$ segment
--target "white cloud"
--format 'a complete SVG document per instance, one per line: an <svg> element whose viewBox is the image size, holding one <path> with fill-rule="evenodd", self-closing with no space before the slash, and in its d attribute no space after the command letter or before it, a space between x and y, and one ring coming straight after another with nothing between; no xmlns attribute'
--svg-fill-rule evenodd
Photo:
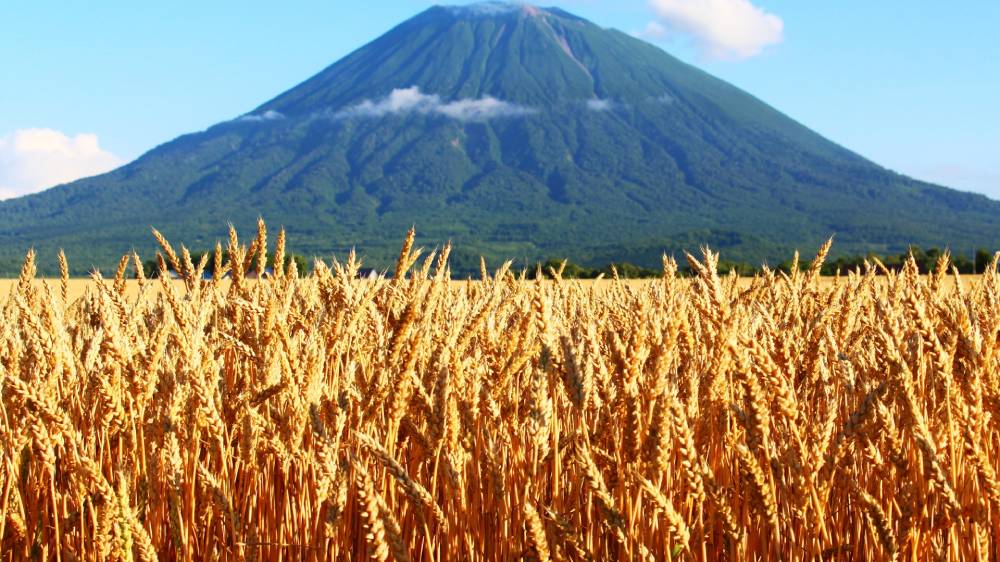
<svg viewBox="0 0 1000 562"><path fill-rule="evenodd" d="M93 134L78 134L71 137L59 131L43 128L21 129L0 137L0 200L32 193L60 184L109 171L125 163L122 159L100 147L97 136Z"/></svg>
<svg viewBox="0 0 1000 562"><path fill-rule="evenodd" d="M491 96L479 99L464 99L440 105L436 108L437 112L452 118L464 121L483 121L494 117L523 115L530 112L527 108L499 100Z"/></svg>
<svg viewBox="0 0 1000 562"><path fill-rule="evenodd" d="M376 101L365 100L355 105L334 113L334 118L369 117L379 117L391 114L418 113L425 114L436 114L462 121L483 121L494 118L520 116L533 113L533 109L497 99L489 96L476 99L468 98L450 102L443 102L437 94L423 94L417 86L403 89L395 89L387 96Z"/></svg>
<svg viewBox="0 0 1000 562"><path fill-rule="evenodd" d="M649 39L662 40L676 33L691 36L702 56L713 59L736 60L748 58L759 54L765 47L779 43L783 40L783 22L781 18L756 6L749 0L649 0L649 5L657 15L657 20L650 22L640 35Z"/></svg>
<svg viewBox="0 0 1000 562"><path fill-rule="evenodd" d="M280 112L273 110L268 110L260 114L246 114L236 119L236 121L245 122L257 122L272 121L284 119L285 116Z"/></svg>
<svg viewBox="0 0 1000 562"><path fill-rule="evenodd" d="M593 111L607 111L612 109L613 105L611 101L606 99L598 99L594 98L587 101L587 108Z"/></svg>

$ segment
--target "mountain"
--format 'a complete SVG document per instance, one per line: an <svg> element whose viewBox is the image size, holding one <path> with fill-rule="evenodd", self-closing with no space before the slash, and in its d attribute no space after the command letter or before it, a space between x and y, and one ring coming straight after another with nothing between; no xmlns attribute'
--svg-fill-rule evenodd
<svg viewBox="0 0 1000 562"><path fill-rule="evenodd" d="M196 251L224 237L227 221L248 232L260 214L273 227L284 225L296 252L326 256L356 246L372 266L389 265L407 228L415 224L424 245L453 240L455 269L474 270L481 254L489 259L569 257L587 265L621 259L655 266L661 254L711 244L731 260L786 260L795 247L810 251L834 233L837 252L900 251L910 244L947 246L966 253L974 246L1000 247L1000 202L922 182L891 172L824 138L752 96L620 31L603 28L559 9L487 2L468 7L433 7L403 23L295 87L238 118L168 142L115 171L0 204L0 269L14 271L28 246L35 245L50 272L57 249L64 246L75 268L111 267L117 256L133 247L150 252L150 224Z"/></svg>

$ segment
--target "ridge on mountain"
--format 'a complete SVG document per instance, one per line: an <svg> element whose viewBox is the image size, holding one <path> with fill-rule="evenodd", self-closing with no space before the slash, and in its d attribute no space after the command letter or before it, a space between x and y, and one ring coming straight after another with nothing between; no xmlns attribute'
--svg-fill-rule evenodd
<svg viewBox="0 0 1000 562"><path fill-rule="evenodd" d="M438 5L434 7L443 9L457 16L470 17L492 17L505 14L518 13L532 14L536 13L540 9L527 3L515 2L487 1L461 5Z"/></svg>

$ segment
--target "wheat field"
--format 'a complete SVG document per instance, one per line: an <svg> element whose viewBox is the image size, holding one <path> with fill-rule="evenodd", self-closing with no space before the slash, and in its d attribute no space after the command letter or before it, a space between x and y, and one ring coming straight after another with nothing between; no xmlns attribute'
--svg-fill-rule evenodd
<svg viewBox="0 0 1000 562"><path fill-rule="evenodd" d="M93 279L77 299L71 296L69 279L35 282L32 254L3 302L0 329L0 560L538 560L996 560L1000 533L997 422L1000 411L1000 280L995 267L979 279L958 279L943 258L935 274L921 277L912 263L899 273L871 269L826 283L817 274L830 245L822 247L810 269L743 280L715 274L716 254L688 257L695 279L677 279L677 264L665 258L663 279L643 283L552 281L526 281L504 264L475 282L449 283L448 253L414 250L412 231L403 246L393 279L357 280L358 260L320 262L309 277L290 269L251 282L247 273L265 269L269 243L264 223L248 247L231 232L226 264L218 247L215 279L201 280L204 267L160 237L160 268L182 272L181 282L147 279L136 256L124 256L115 277ZM273 250L280 264L286 242L280 232Z"/></svg>

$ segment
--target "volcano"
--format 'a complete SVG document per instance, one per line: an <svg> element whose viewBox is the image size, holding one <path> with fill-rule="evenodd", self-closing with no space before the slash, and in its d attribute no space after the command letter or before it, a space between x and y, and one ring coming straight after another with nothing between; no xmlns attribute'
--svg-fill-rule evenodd
<svg viewBox="0 0 1000 562"><path fill-rule="evenodd" d="M38 249L43 270L54 271L56 249L65 248L75 268L111 267L126 250L151 250L150 225L197 251L224 237L227 222L249 231L260 215L273 227L284 225L295 252L325 256L354 247L375 267L390 264L407 229L416 225L420 244L454 243L453 267L458 272L476 269L479 258L568 259L595 266L617 259L655 267L661 255L709 244L729 259L756 262L786 260L796 248L811 250L835 233L835 253L900 251L910 244L948 246L961 253L977 246L1000 247L1000 202L908 178L886 169L826 139L745 92L623 32L602 27L559 9L516 4L486 3L461 7L437 6L424 11L284 93L237 118L165 143L117 170L0 204L0 268L13 272L29 246Z"/></svg>

